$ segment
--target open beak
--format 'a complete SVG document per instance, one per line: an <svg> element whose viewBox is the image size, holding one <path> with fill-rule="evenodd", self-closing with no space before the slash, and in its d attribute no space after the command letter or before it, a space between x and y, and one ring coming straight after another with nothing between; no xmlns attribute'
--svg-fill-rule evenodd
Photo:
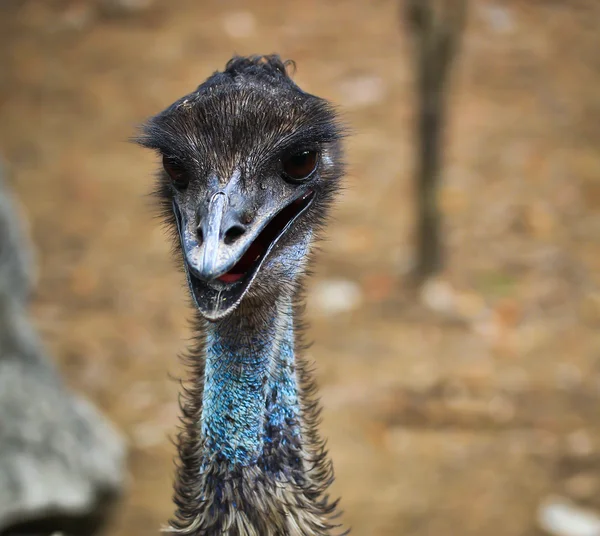
<svg viewBox="0 0 600 536"><path fill-rule="evenodd" d="M313 190L306 190L282 203L266 202L251 223L246 224L241 221L239 203L235 206L230 203L231 196L222 191L214 193L207 204L203 205L198 211L196 228L188 221L174 202L173 207L177 222L189 285L195 302L203 316L210 320L217 320L224 317L238 305L256 276L264 260L298 217L308 208L314 197Z"/></svg>

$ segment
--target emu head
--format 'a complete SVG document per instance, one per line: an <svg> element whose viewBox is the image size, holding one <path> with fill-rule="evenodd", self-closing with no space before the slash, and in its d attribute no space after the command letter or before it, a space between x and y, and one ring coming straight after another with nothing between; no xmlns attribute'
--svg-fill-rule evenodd
<svg viewBox="0 0 600 536"><path fill-rule="evenodd" d="M326 101L302 91L288 76L285 65L277 56L232 58L223 72L217 72L195 90L149 120L137 142L158 151L162 158L158 192L163 202L168 220L175 228L192 296L201 314L209 320L217 320L229 314L246 298L268 299L295 288L297 279L303 272L314 234L323 222L342 173L341 144L342 131L333 110Z"/></svg>

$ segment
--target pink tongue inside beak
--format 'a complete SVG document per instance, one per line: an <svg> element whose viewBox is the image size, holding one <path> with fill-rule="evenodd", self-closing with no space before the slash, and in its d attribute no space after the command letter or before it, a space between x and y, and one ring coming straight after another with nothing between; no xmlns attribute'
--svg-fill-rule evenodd
<svg viewBox="0 0 600 536"><path fill-rule="evenodd" d="M252 267L259 258L263 250L260 244L260 236L259 239L252 243L247 251L233 268L228 272L219 277L218 280L224 283L232 283L241 280Z"/></svg>
<svg viewBox="0 0 600 536"><path fill-rule="evenodd" d="M240 280L249 272L250 272L257 262L267 251L270 245L283 230L288 223L305 207L306 207L313 196L314 192L310 189L304 196L296 200L278 213L273 219L254 241L246 252L233 268L218 278L218 280L226 284L236 282Z"/></svg>
<svg viewBox="0 0 600 536"><path fill-rule="evenodd" d="M224 283L231 283L235 282L239 280L243 277L243 274L227 273L218 278L218 280Z"/></svg>

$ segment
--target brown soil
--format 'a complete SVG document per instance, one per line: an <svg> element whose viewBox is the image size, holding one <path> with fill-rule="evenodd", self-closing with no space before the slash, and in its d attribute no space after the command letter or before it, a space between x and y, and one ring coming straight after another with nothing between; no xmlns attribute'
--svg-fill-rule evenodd
<svg viewBox="0 0 600 536"><path fill-rule="evenodd" d="M9 1L0 7L0 147L13 184L25 208L39 253L39 282L33 312L45 340L71 385L97 403L131 440L129 492L109 534L117 536L155 535L170 515L174 448L169 439L177 427L177 377L184 373L176 356L187 345L189 313L182 281L148 199L155 158L126 141L138 123L193 88L235 53L275 52L297 61L299 85L340 105L355 133L348 143L349 177L322 250L309 296L312 348L325 409L323 427L336 467L335 493L342 496L344 519L356 535L455 535L519 536L536 534L535 515L538 502L549 493L567 494L583 504L600 507L600 150L599 2L472 2L468 32L454 78L442 201L449 266L421 297L408 289L405 277L412 263L413 90L409 44L400 27L396 2L185 0L166 2ZM332 312L322 298L323 285L334 279L348 280L360 293L351 311Z"/></svg>

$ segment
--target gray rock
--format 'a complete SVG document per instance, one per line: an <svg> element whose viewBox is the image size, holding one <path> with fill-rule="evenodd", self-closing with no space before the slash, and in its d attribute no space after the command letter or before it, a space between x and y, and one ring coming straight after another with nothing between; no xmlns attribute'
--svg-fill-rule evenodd
<svg viewBox="0 0 600 536"><path fill-rule="evenodd" d="M319 282L312 289L312 297L313 307L321 313L328 316L352 311L359 307L363 299L362 292L358 284L352 281L343 279L330 279Z"/></svg>
<svg viewBox="0 0 600 536"><path fill-rule="evenodd" d="M102 527L123 488L124 481L125 445L123 438L101 414L85 399L69 392L53 365L29 319L26 307L30 291L33 260L27 241L17 223L17 216L5 185L0 176L0 535L5 536L46 536L57 533L67 536L90 536Z"/></svg>
<svg viewBox="0 0 600 536"><path fill-rule="evenodd" d="M0 299L8 297L22 303L26 301L31 291L35 262L29 239L22 230L19 220L19 214L16 208L16 201L11 195L3 179L3 170L0 163Z"/></svg>

